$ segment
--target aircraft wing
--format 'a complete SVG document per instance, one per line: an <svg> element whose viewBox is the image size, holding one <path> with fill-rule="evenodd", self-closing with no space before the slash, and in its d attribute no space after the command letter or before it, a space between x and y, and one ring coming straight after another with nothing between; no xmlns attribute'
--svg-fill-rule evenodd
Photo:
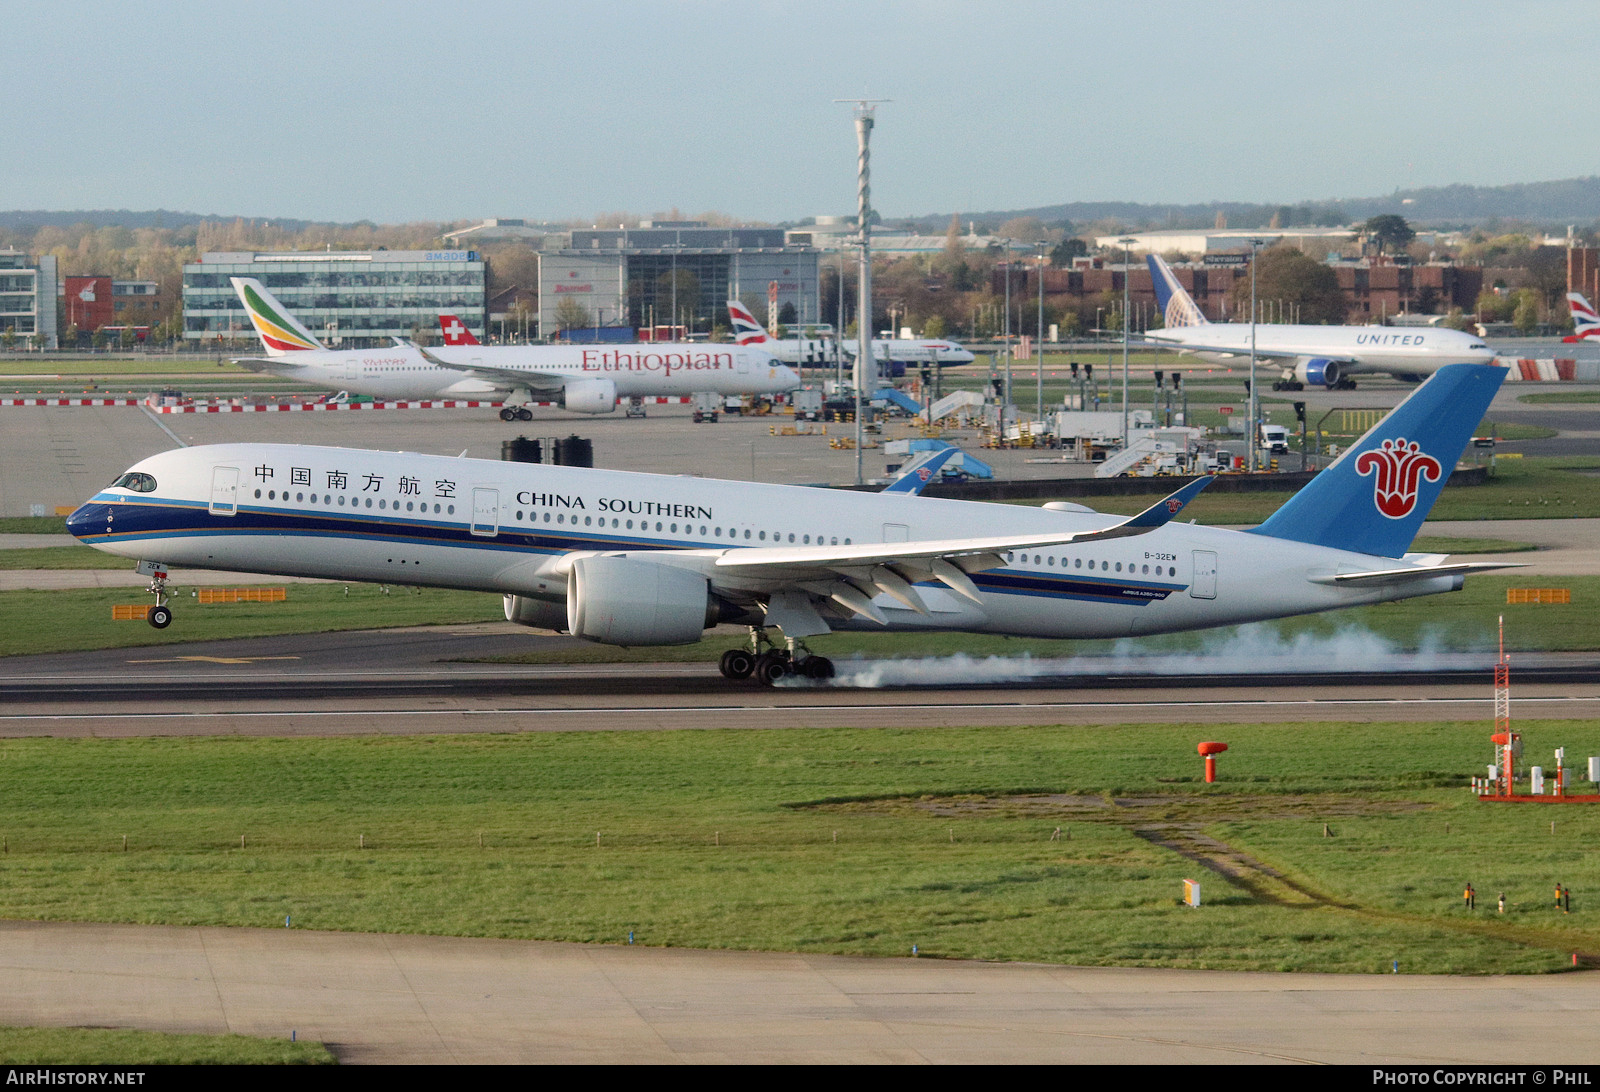
<svg viewBox="0 0 1600 1092"><path fill-rule="evenodd" d="M547 389L560 390L573 376L533 369L499 368L480 364L458 363L447 361L430 352L425 348L417 347L425 360L437 367L460 372L464 375L489 381L506 382L534 389Z"/></svg>
<svg viewBox="0 0 1600 1092"><path fill-rule="evenodd" d="M763 602L770 617L774 611L783 611L788 628L805 630L800 636L829 632L830 628L815 609L827 599L854 613L886 625L886 618L871 599L882 592L920 614L929 614L928 606L914 584L934 580L976 605L982 600L968 574L1005 566L1004 552L1120 538L1150 533L1169 522L1214 479L1200 477L1136 516L1100 529L973 538L791 547L782 546L678 551L679 557L703 562L701 569L720 593Z"/></svg>

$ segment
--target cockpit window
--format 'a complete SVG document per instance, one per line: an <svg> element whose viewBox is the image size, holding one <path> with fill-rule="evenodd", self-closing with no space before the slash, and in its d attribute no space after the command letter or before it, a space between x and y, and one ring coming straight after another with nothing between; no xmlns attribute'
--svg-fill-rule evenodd
<svg viewBox="0 0 1600 1092"><path fill-rule="evenodd" d="M137 472L130 472L123 475L112 484L112 488L122 488L141 493L149 493L155 491L157 487L155 478L147 473Z"/></svg>

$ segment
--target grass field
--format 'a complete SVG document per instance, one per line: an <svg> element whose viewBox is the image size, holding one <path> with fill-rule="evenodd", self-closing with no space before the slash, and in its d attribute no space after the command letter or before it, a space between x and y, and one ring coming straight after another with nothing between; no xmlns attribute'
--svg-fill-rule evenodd
<svg viewBox="0 0 1600 1092"><path fill-rule="evenodd" d="M1240 657L1319 643L1331 645L1355 641L1377 653L1399 651L1492 651L1497 617L1505 616L1507 645L1514 650L1574 651L1600 648L1600 616L1586 608L1600 598L1600 577L1531 578L1491 574L1470 578L1461 592L1304 617L1119 642L1041 640L958 633L836 633L807 641L812 650L842 660L854 657L881 659L955 655L1060 658L1086 654L1237 651ZM500 598L491 594L402 587L354 584L291 584L285 603L200 604L183 591L173 600L175 624L160 632L139 621L111 621L112 604L149 602L140 588L0 591L0 656L168 644L258 636L504 620ZM509 659L513 662L710 662L744 639L731 627L693 645L620 649L574 639ZM1506 605L1507 587L1565 587L1572 591L1572 604Z"/></svg>
<svg viewBox="0 0 1600 1092"><path fill-rule="evenodd" d="M1600 833L1600 812L1480 804L1463 787L1491 756L1484 724L960 729L541 733L442 738L22 740L0 741L7 790L0 802L0 916L26 919L277 926L324 929L568 940L714 948L925 956L1114 965L1365 972L1511 973L1553 971L1600 949L1600 899L1586 849ZM1522 722L1529 756L1600 750L1600 725ZM1218 785L1205 786L1194 744L1219 736L1230 744ZM1199 912L1179 906L1183 878L1202 879L1206 905ZM1550 909L1556 881L1574 890L1570 916ZM1470 880L1482 895L1475 914L1462 911L1459 892Z"/></svg>
<svg viewBox="0 0 1600 1092"><path fill-rule="evenodd" d="M0 1027L0 1065L140 1066L167 1065L335 1065L333 1055L320 1043L247 1037L239 1035L178 1035L110 1028L34 1028Z"/></svg>

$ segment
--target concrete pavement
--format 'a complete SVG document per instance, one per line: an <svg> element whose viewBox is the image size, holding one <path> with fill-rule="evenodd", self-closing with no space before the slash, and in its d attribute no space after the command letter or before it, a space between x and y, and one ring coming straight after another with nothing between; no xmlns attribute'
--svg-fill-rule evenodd
<svg viewBox="0 0 1600 1092"><path fill-rule="evenodd" d="M125 1026L159 1031L303 1037L323 1041L346 1063L1115 1063L1558 1064L1600 1056L1600 973L1520 977L1274 974L1094 968L673 949L300 931L0 922L0 1024Z"/></svg>

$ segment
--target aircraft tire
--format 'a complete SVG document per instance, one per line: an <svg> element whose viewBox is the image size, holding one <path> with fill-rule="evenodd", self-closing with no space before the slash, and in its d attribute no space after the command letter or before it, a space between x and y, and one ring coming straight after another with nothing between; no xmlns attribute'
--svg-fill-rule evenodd
<svg viewBox="0 0 1600 1092"><path fill-rule="evenodd" d="M769 652L756 658L754 670L755 677L762 683L769 686L773 685L790 673L792 669L785 657Z"/></svg>
<svg viewBox="0 0 1600 1092"><path fill-rule="evenodd" d="M150 625L157 629L165 629L171 624L173 616L170 607L162 605L154 607L148 612L147 619Z"/></svg>
<svg viewBox="0 0 1600 1092"><path fill-rule="evenodd" d="M755 668L756 659L753 654L743 649L731 649L723 653L719 665L722 676L731 680L740 680L749 678Z"/></svg>
<svg viewBox="0 0 1600 1092"><path fill-rule="evenodd" d="M508 422L515 420L517 416L517 411L512 408L502 408L499 412L500 420Z"/></svg>
<svg viewBox="0 0 1600 1092"><path fill-rule="evenodd" d="M533 420L533 416L530 409L521 406L516 412L516 419L524 422Z"/></svg>
<svg viewBox="0 0 1600 1092"><path fill-rule="evenodd" d="M812 680L821 681L833 678L835 674L835 669L831 660L822 656L811 656L804 660L800 666L801 670L805 677Z"/></svg>

